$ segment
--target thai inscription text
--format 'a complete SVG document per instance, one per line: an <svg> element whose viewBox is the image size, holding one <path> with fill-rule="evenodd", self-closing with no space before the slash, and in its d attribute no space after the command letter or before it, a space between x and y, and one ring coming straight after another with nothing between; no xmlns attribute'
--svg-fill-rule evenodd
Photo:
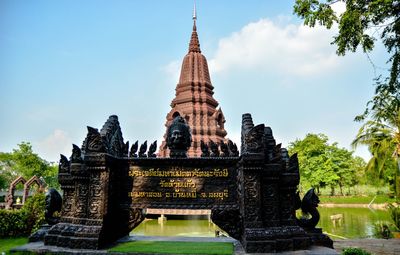
<svg viewBox="0 0 400 255"><path fill-rule="evenodd" d="M156 204L183 203L191 203L197 201L202 201L208 204L221 203L228 202L232 196L237 192L231 187L235 187L234 180L234 168L224 167L205 167L201 168L191 167L157 167L137 166L135 165L130 167L129 175L133 180L133 187L129 195L132 199L134 203L149 204L158 203Z"/></svg>

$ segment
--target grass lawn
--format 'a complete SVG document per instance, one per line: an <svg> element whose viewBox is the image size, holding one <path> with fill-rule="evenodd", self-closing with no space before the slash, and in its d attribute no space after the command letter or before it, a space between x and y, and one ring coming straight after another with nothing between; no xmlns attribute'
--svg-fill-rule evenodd
<svg viewBox="0 0 400 255"><path fill-rule="evenodd" d="M375 196L319 196L321 203L325 203L344 204L369 204L374 197ZM386 203L395 202L395 198L389 198L388 196L384 195L377 195L373 203L375 204Z"/></svg>
<svg viewBox="0 0 400 255"><path fill-rule="evenodd" d="M9 254L9 250L15 247L23 245L27 243L28 242L28 238L22 237L20 238L10 238L0 239L0 255L2 252L6 252L6 254Z"/></svg>
<svg viewBox="0 0 400 255"><path fill-rule="evenodd" d="M144 253L152 253L175 254L206 254L225 255L229 255L233 254L233 243L227 242L179 242L157 241L133 241L119 244L116 246L108 250L110 252L121 252Z"/></svg>

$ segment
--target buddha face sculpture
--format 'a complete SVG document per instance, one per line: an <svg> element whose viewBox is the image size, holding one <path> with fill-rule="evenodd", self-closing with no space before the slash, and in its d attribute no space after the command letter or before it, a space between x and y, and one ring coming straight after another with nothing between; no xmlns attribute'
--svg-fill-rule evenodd
<svg viewBox="0 0 400 255"><path fill-rule="evenodd" d="M170 150L170 157L186 157L186 151L190 148L192 140L191 139L191 135L189 126L187 125L185 121L181 116L177 116L170 125L168 129L167 136L167 145Z"/></svg>

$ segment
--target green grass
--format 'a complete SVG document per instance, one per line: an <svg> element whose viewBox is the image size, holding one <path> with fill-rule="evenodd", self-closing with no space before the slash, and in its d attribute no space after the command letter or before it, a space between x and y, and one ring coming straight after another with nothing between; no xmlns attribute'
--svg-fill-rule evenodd
<svg viewBox="0 0 400 255"><path fill-rule="evenodd" d="M233 244L229 242L180 242L158 241L133 241L119 244L116 246L108 250L110 252L123 252L138 253L179 254L205 254L212 255L210 254L221 255L229 255L233 254Z"/></svg>
<svg viewBox="0 0 400 255"><path fill-rule="evenodd" d="M374 197L375 196L319 196L321 203L325 203L344 204L369 204ZM386 203L395 202L395 198L389 198L388 196L384 195L377 195L373 203L376 204Z"/></svg>
<svg viewBox="0 0 400 255"><path fill-rule="evenodd" d="M9 250L15 247L23 245L27 243L28 242L28 238L22 237L20 238L10 238L0 239L0 255L2 251L3 252L7 252L5 253L10 255Z"/></svg>

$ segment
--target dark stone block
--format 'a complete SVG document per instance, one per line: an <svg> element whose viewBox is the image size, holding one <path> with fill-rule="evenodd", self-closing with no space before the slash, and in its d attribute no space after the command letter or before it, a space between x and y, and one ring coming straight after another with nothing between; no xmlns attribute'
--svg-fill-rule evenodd
<svg viewBox="0 0 400 255"><path fill-rule="evenodd" d="M277 239L276 242L276 250L277 252L286 251L290 251L294 249L293 239Z"/></svg>

